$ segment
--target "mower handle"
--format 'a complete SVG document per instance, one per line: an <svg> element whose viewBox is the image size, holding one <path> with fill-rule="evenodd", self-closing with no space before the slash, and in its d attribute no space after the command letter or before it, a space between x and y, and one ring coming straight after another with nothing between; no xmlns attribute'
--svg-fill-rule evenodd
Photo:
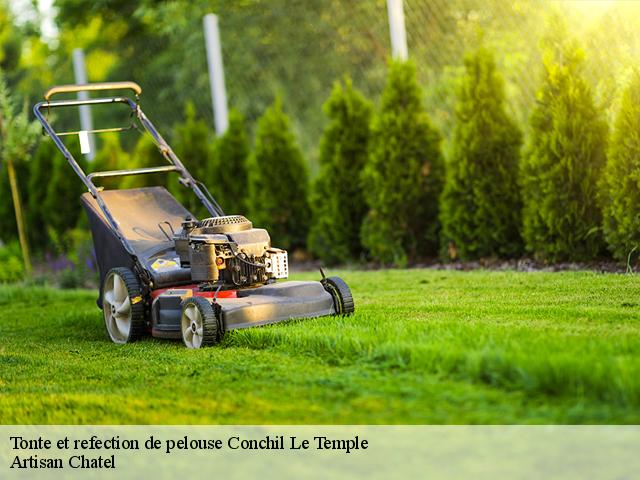
<svg viewBox="0 0 640 480"><path fill-rule="evenodd" d="M106 171L94 172L87 175L87 179L111 177L124 176L138 175L158 173L169 172L180 172L179 168L174 165L165 165L167 166L148 167L132 169Z"/></svg>
<svg viewBox="0 0 640 480"><path fill-rule="evenodd" d="M47 102L55 95L62 93L69 93L85 91L122 90L120 89L132 90L137 96L141 94L142 90L140 86L136 83L131 81L125 81L121 82L108 82L100 83L78 84L61 85L52 87L45 92L44 97Z"/></svg>
<svg viewBox="0 0 640 480"><path fill-rule="evenodd" d="M193 191L209 213L213 216L225 215L223 211L203 184L194 179L184 165L171 149L152 123L141 110L137 102L125 97L116 97L49 101L52 96L61 93L122 89L131 89L137 96L143 91L137 83L126 81L105 83L54 86L45 93L45 100L34 105L33 112L42 125L45 133L50 136L55 144L65 157L72 168L85 185L106 218L111 229L134 260L136 266L142 272L146 271L144 265L139 264L136 253L122 232L101 196L100 191L93 182L94 178L116 177L127 175L139 175L177 171L180 175L180 182ZM54 108L88 105L110 104L113 103L123 103L129 106L145 131L151 135L159 151L170 164L156 167L148 167L126 170L118 170L103 172L94 172L87 175L43 114L42 110ZM118 131L114 129L99 129L97 132ZM80 132L61 132L62 135Z"/></svg>

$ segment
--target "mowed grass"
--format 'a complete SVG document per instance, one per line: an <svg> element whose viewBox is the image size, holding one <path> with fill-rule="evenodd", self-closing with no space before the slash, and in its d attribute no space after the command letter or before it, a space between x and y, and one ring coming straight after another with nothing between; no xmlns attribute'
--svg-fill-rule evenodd
<svg viewBox="0 0 640 480"><path fill-rule="evenodd" d="M640 277L586 272L569 273L457 272L425 270L392 270L369 272L350 271L330 272L344 277L352 287L356 301L357 314L347 318L330 317L299 321L228 333L221 346L195 351L184 348L180 342L149 339L125 346L116 346L107 339L94 291L58 291L50 289L10 286L0 287L0 423L115 424L150 423L186 424L197 423L259 424L340 423L640 423ZM294 275L296 279L317 279L316 273Z"/></svg>

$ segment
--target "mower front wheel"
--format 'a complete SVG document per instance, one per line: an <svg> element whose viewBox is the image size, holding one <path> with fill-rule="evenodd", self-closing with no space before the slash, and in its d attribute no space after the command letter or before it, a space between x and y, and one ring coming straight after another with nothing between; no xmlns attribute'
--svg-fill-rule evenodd
<svg viewBox="0 0 640 480"><path fill-rule="evenodd" d="M355 310L354 300L350 289L344 280L336 276L323 278L321 281L326 291L330 293L333 298L336 315L351 315Z"/></svg>
<svg viewBox="0 0 640 480"><path fill-rule="evenodd" d="M222 336L223 330L220 321L219 305L213 305L203 297L190 297L183 302L182 310L181 325L182 335L183 341L187 348L195 349L213 345L218 343Z"/></svg>
<svg viewBox="0 0 640 480"><path fill-rule="evenodd" d="M145 327L144 304L139 281L133 272L129 268L120 267L111 269L105 277L102 290L103 312L106 328L110 338L114 343L121 344L132 342L144 335Z"/></svg>

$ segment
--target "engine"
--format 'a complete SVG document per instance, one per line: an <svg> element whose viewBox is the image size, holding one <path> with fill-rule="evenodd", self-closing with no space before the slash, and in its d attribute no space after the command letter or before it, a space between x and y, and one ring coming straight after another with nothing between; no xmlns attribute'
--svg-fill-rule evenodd
<svg viewBox="0 0 640 480"><path fill-rule="evenodd" d="M201 284L201 289L214 289L220 286L243 287L265 284L275 279L288 277L288 260L286 251L271 247L270 236L266 230L253 227L252 223L241 214L209 218L199 221L188 219L183 222L181 228L174 235L175 246L182 267L190 267L193 281Z"/></svg>

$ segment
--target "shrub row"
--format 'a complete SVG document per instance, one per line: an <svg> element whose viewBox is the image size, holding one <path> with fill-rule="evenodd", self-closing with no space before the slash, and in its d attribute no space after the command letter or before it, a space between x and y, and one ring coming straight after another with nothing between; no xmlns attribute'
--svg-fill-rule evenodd
<svg viewBox="0 0 640 480"><path fill-rule="evenodd" d="M227 133L215 139L208 125L196 117L193 105L186 105L184 122L175 125L171 145L197 180L208 186L227 214L244 214L271 231L278 244L286 248L304 248L310 217L308 199L308 175L302 153L295 140L289 120L282 110L281 101L276 101L265 113L258 123L255 147L251 153L244 118L236 111L231 111ZM74 239L78 226L86 228L86 221L77 200L85 188L50 139L44 137L30 160L16 164L30 244L36 252L57 254L77 249ZM92 163L87 163L73 139L65 143L85 172L147 167L161 165L163 159L150 135L143 133L135 141L130 154L121 146L121 136L117 134L100 135L101 146ZM192 192L177 182L177 177L160 174L99 180L99 185L107 189L165 185L177 199L199 218L209 215ZM10 242L18 238L6 169L1 168L0 176L0 240Z"/></svg>
<svg viewBox="0 0 640 480"><path fill-rule="evenodd" d="M306 164L280 100L276 100L258 121L252 149L242 115L232 110L228 132L215 139L208 125L196 117L194 106L186 105L185 120L173 128L173 149L197 178L208 186L227 214L247 214L255 224L269 229L276 245L293 250L306 248L329 265L367 259L387 264L403 264L438 255L446 260L517 257L525 253L549 261L594 259L610 251L617 260L627 260L640 242L640 75L636 73L623 96L609 145L607 124L582 73L584 59L579 47L569 44L548 51L544 58L544 76L523 142L523 132L508 113L504 83L491 52L482 47L465 57L464 72L456 91L455 126L445 160L442 149L442 138L427 114L413 62L390 61L387 81L377 111L348 78L336 83L324 107L328 121L320 143L319 174L310 185ZM27 210L28 231L32 244L43 251L78 224L80 208L69 208L84 189L50 141L44 140L29 163L17 166ZM162 159L148 134L140 137L130 155L122 148L118 136L104 135L94 163L87 166L72 146L77 159L91 171L156 165ZM0 202L0 238L8 242L16 236L11 202ZM174 180L166 184L173 194L198 216L206 215L200 203ZM124 180L108 180L104 188L129 188L165 182L165 177L128 177ZM0 198L9 198L6 173L0 169Z"/></svg>
<svg viewBox="0 0 640 480"><path fill-rule="evenodd" d="M413 64L392 62L379 110L370 123L366 118L343 117L341 131L363 130L357 155L342 155L336 163L322 157L324 167L320 179L338 177L340 164L362 166L360 174L351 171L352 185L359 183L366 205L360 220L360 247L339 250L355 260L363 250L372 261L400 264L439 254L445 260L518 257L526 253L544 261L584 261L605 257L607 248L616 260L637 262L640 228L640 74L636 72L622 98L610 143L605 117L583 76L584 58L581 50L570 42L547 51L544 60L544 74L527 130L527 141L523 143L523 133L508 113L503 81L491 52L481 47L464 59L465 73L456 90L455 125L446 161L442 160L440 139L424 110ZM315 208L309 246L325 261L339 261L325 244L313 243L320 230L336 216L330 209ZM328 204L350 205L342 188L327 189L318 179L314 194ZM331 238L335 245L352 245L345 234ZM335 137L335 118L325 132L325 142ZM350 88L341 93L345 97L360 96ZM335 90L329 104L337 103Z"/></svg>

